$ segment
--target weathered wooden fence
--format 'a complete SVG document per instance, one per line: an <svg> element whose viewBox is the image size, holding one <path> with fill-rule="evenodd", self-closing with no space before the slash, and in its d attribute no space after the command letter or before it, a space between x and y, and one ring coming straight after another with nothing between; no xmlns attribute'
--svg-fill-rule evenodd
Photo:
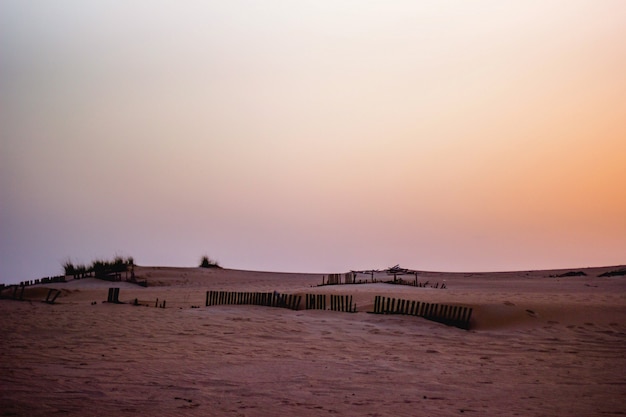
<svg viewBox="0 0 626 417"><path fill-rule="evenodd" d="M326 283L328 285L334 285L341 284L341 274L329 274Z"/></svg>
<svg viewBox="0 0 626 417"><path fill-rule="evenodd" d="M355 276L357 275L353 272L352 272L342 274L340 273L328 274L327 277L323 275L322 285L330 285L351 284L356 283ZM343 277L343 282L341 281Z"/></svg>
<svg viewBox="0 0 626 417"><path fill-rule="evenodd" d="M315 309L326 310L327 303L326 302L326 294L306 294L305 297L306 305L306 309Z"/></svg>
<svg viewBox="0 0 626 417"><path fill-rule="evenodd" d="M22 300L24 299L24 295L25 285L21 285L20 287L21 289L19 294L19 298L18 299L17 292L18 287L16 286L13 293L13 299L18 300L16 299Z"/></svg>
<svg viewBox="0 0 626 417"><path fill-rule="evenodd" d="M220 305L258 305L263 306L288 308L294 310L298 309L303 296L292 294L282 294L275 292L239 292L217 291L207 291L205 306Z"/></svg>
<svg viewBox="0 0 626 417"><path fill-rule="evenodd" d="M49 304L54 304L54 303L57 298L61 293L62 292L56 289L50 289L47 294L45 302Z"/></svg>
<svg viewBox="0 0 626 417"><path fill-rule="evenodd" d="M330 295L330 306L332 311L352 312L356 312L356 304L352 305L352 296L344 295Z"/></svg>
<svg viewBox="0 0 626 417"><path fill-rule="evenodd" d="M120 303L119 298L119 296L120 288L110 288L108 289L108 293L107 302L110 303Z"/></svg>
<svg viewBox="0 0 626 417"><path fill-rule="evenodd" d="M63 283L67 282L65 276L60 275L62 276L44 277L39 279L22 281L19 285L22 286L29 286L42 284L53 283Z"/></svg>
<svg viewBox="0 0 626 417"><path fill-rule="evenodd" d="M294 310L299 310L302 297L302 295L288 294L256 292L207 291L205 306L220 305L258 305L263 306L288 308ZM356 304L352 304L352 296L342 295L330 295L330 310L334 311L351 312L356 312ZM327 310L327 298L325 294L305 294L305 309L316 309Z"/></svg>
<svg viewBox="0 0 626 417"><path fill-rule="evenodd" d="M23 283L20 285L16 285L2 286L0 289L0 299L7 298L5 299L10 299L24 301L24 294L25 286Z"/></svg>
<svg viewBox="0 0 626 417"><path fill-rule="evenodd" d="M15 285L5 286L0 287L0 298L7 298L15 300L24 301L25 287L29 285L23 283L19 285ZM43 301L49 304L53 304L57 298L61 293L61 291L54 289L49 289L45 300ZM6 289L8 290L7 294L2 293Z"/></svg>
<svg viewBox="0 0 626 417"><path fill-rule="evenodd" d="M434 321L468 330L473 309L468 307L445 305L430 303L425 303L413 300L397 299L379 296L375 296L374 309L373 313L378 314L396 314L417 316Z"/></svg>

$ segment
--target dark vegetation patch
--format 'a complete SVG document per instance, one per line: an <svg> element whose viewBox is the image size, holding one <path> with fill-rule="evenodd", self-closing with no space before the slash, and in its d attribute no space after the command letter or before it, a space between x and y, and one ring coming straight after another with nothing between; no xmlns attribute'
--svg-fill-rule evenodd
<svg viewBox="0 0 626 417"><path fill-rule="evenodd" d="M626 275L626 268L622 268L622 269L610 271L604 273L599 275L599 277L605 277L622 276Z"/></svg>
<svg viewBox="0 0 626 417"><path fill-rule="evenodd" d="M566 277L583 276L587 276L587 274L585 272L581 271L570 271L556 276L559 277Z"/></svg>
<svg viewBox="0 0 626 417"><path fill-rule="evenodd" d="M134 259L131 257L125 258L118 256L111 260L95 259L90 265L80 264L75 264L69 260L63 263L64 273L67 276L72 276L75 278L83 278L92 275L97 278L101 278L111 274L117 274L128 271L130 269L132 270L134 266Z"/></svg>
<svg viewBox="0 0 626 417"><path fill-rule="evenodd" d="M205 255L206 256L202 256L199 267L206 268L221 268L219 264L216 260L212 260L212 259Z"/></svg>

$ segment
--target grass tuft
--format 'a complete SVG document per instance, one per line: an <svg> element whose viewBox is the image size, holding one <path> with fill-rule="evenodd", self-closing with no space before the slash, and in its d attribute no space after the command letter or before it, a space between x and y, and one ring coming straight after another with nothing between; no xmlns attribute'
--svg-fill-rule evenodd
<svg viewBox="0 0 626 417"><path fill-rule="evenodd" d="M206 268L220 268L219 263L216 261L209 258L209 257L205 255L206 256L202 256L199 267Z"/></svg>
<svg viewBox="0 0 626 417"><path fill-rule="evenodd" d="M82 264L75 264L68 259L62 264L65 275L69 275L75 278L83 278L92 274L97 278L103 277L112 274L124 272L128 271L130 269L132 270L135 265L133 257L124 258L120 256L116 256L113 260L95 259L89 266Z"/></svg>

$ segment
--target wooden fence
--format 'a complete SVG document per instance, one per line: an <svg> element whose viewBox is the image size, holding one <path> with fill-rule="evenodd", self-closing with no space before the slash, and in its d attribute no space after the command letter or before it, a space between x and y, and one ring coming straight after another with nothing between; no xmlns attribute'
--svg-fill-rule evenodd
<svg viewBox="0 0 626 417"><path fill-rule="evenodd" d="M282 294L275 292L270 292L266 293L260 292L239 292L217 291L207 291L205 306L220 305L256 305L274 307L288 308L294 310L298 310L302 297L301 295L287 294Z"/></svg>
<svg viewBox="0 0 626 417"><path fill-rule="evenodd" d="M65 283L66 281L66 277L61 275L60 276L46 277L41 278L39 279L22 281L19 285L22 286L29 286L42 284L55 283Z"/></svg>
<svg viewBox="0 0 626 417"><path fill-rule="evenodd" d="M354 306L352 303L352 296L344 295L330 295L330 306L332 311L351 312L356 312L356 303Z"/></svg>
<svg viewBox="0 0 626 417"><path fill-rule="evenodd" d="M315 309L326 310L326 294L306 294L305 297L306 305L306 309Z"/></svg>
<svg viewBox="0 0 626 417"><path fill-rule="evenodd" d="M62 292L56 289L50 289L47 294L45 302L49 304L53 304L61 293Z"/></svg>
<svg viewBox="0 0 626 417"><path fill-rule="evenodd" d="M24 299L24 294L25 286L23 283L20 285L10 285L6 286L4 285L0 286L0 299L9 299L23 301Z"/></svg>
<svg viewBox="0 0 626 417"><path fill-rule="evenodd" d="M119 296L120 288L110 288L108 289L108 293L107 302L110 303L120 303L119 298Z"/></svg>
<svg viewBox="0 0 626 417"><path fill-rule="evenodd" d="M352 272L343 274L339 273L329 274L327 276L323 276L322 282L321 286L328 285L332 285L351 284L356 283L355 276L356 278L356 274ZM342 281L343 278L343 283Z"/></svg>
<svg viewBox="0 0 626 417"><path fill-rule="evenodd" d="M20 287L19 299L17 295L17 291L18 287L16 286L13 292L13 299L18 300L16 299L23 300L24 298L24 293L25 287L26 286L22 285Z"/></svg>
<svg viewBox="0 0 626 417"><path fill-rule="evenodd" d="M273 293L252 292L207 291L205 306L222 305L255 305L288 308L294 310L299 310L302 297L301 295ZM352 296L344 295L330 295L330 310L334 311L351 312L356 312L356 305L352 301ZM327 310L327 299L325 294L305 294L305 309L316 309Z"/></svg>
<svg viewBox="0 0 626 417"><path fill-rule="evenodd" d="M425 303L413 300L397 299L375 296L374 309L373 313L378 314L396 314L417 316L434 321L468 330L473 309L466 307L436 304L434 303Z"/></svg>

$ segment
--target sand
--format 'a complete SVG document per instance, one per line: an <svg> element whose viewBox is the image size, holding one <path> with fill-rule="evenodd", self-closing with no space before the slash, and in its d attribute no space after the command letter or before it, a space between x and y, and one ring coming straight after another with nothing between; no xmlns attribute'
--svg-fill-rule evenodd
<svg viewBox="0 0 626 417"><path fill-rule="evenodd" d="M598 416L626 414L626 276L601 278L596 275L618 267L583 269L587 276L551 278L568 270L470 274L423 272L419 281L446 282L447 289L421 288L384 284L367 284L318 287L323 275L267 273L216 269L139 267L136 275L149 281L147 289L125 282L114 284L92 278L26 288L24 301L0 300L0 416L124 416L129 415L188 416L328 416L447 416L451 415ZM351 294L357 305L358 313L232 305L204 307L206 290L249 291L276 291L297 294ZM410 316L368 314L377 295L472 307L474 311L469 331ZM105 303L109 287L119 287L121 304ZM63 291L53 306L42 302L51 287ZM166 300L166 308L154 308L156 299ZM132 306L134 299L147 306Z"/></svg>

